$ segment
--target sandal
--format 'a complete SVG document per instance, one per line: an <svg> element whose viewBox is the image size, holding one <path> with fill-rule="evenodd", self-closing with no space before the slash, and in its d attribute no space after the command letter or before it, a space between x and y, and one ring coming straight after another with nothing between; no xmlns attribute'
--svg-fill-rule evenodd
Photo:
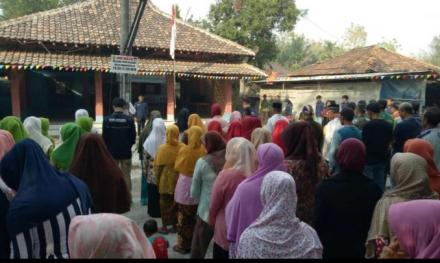
<svg viewBox="0 0 440 263"><path fill-rule="evenodd" d="M158 229L158 233L162 234L166 234L165 235L169 233L169 232L166 226L164 226Z"/></svg>
<svg viewBox="0 0 440 263"><path fill-rule="evenodd" d="M174 247L173 245L173 250L178 253L183 254L187 254L191 251L190 250L186 250L179 248L176 244Z"/></svg>

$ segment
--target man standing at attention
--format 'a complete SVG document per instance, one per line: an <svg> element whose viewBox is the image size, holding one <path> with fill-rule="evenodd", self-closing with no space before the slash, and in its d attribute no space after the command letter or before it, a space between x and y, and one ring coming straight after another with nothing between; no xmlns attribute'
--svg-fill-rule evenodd
<svg viewBox="0 0 440 263"><path fill-rule="evenodd" d="M393 138L393 129L392 125L380 117L381 107L378 103L370 103L367 107L367 111L370 121L366 123L362 131L362 139L366 147L366 165L364 170L364 174L376 183L384 193L386 182L386 177L387 165L390 160L390 148Z"/></svg>
<svg viewBox="0 0 440 263"><path fill-rule="evenodd" d="M319 124L322 124L322 113L324 110L325 106L323 101L321 95L318 95L316 98L315 114L316 120Z"/></svg>
<svg viewBox="0 0 440 263"><path fill-rule="evenodd" d="M124 107L127 103L121 98L115 98L113 101L113 105L114 113L104 118L103 127L103 138L109 151L123 172L130 194L131 192L131 177L132 155L131 147L135 144L136 136L136 130L133 118L125 114L124 113Z"/></svg>
<svg viewBox="0 0 440 263"><path fill-rule="evenodd" d="M328 162L328 156L327 158L330 149L330 145L333 139L334 134L342 125L339 116L339 105L335 104L331 104L328 108L327 112L327 116L329 120L329 122L325 126L323 130L324 134L324 142L322 152L324 159L325 157Z"/></svg>
<svg viewBox="0 0 440 263"><path fill-rule="evenodd" d="M276 122L282 119L289 121L286 117L282 116L282 102L278 101L272 103L272 108L273 116L270 118L269 119L266 126L268 130L272 133L274 129Z"/></svg>
<svg viewBox="0 0 440 263"><path fill-rule="evenodd" d="M340 110L342 111L345 107L347 107L349 103L349 99L348 95L344 95L340 98L342 99L341 104Z"/></svg>
<svg viewBox="0 0 440 263"><path fill-rule="evenodd" d="M136 111L135 114L135 119L137 123L138 133L139 136L141 132L144 127L148 113L148 105L144 100L145 98L143 94L140 94L138 98L138 102L136 102L134 106Z"/></svg>
<svg viewBox="0 0 440 263"><path fill-rule="evenodd" d="M405 102L400 105L399 109L399 113L402 119L400 123L396 125L394 132L394 140L395 138L393 149L394 147L394 153L399 153L403 152L403 146L407 140L417 138L420 134L422 130L421 123L413 116L414 112L413 107L410 103Z"/></svg>
<svg viewBox="0 0 440 263"><path fill-rule="evenodd" d="M419 137L422 139L427 141L431 143L434 149L434 161L439 168L440 166L440 112L440 108L436 107L432 107L427 109L423 116L422 125L424 130Z"/></svg>
<svg viewBox="0 0 440 263"><path fill-rule="evenodd" d="M265 93L263 96L263 99L260 104L260 109L259 111L261 115L262 122L265 124L267 121L269 117L270 105L267 99L267 95Z"/></svg>

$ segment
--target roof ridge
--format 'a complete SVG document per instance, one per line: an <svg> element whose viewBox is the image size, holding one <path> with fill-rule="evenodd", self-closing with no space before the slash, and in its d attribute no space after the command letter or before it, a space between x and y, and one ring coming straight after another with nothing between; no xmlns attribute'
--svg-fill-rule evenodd
<svg viewBox="0 0 440 263"><path fill-rule="evenodd" d="M416 63L418 63L431 69L434 70L440 71L440 67L437 66L430 63L425 62L421 60L419 60L415 58L407 56L401 54L387 49L382 47L378 47L386 52L391 53L394 55L399 56L397 57L403 58L407 60L411 60Z"/></svg>
<svg viewBox="0 0 440 263"><path fill-rule="evenodd" d="M235 42L222 37L214 34L206 30L192 25L180 19L176 18L176 21L179 23L192 28L193 29L203 33L209 36L219 40L235 46L245 52L249 53L254 56L256 55L255 52L248 48ZM168 18L172 17L167 13L159 9L150 1L148 3L152 10L159 14Z"/></svg>
<svg viewBox="0 0 440 263"><path fill-rule="evenodd" d="M85 6L88 5L93 4L100 0L87 0L82 2L78 2L67 5L52 9L41 11L26 15L10 19L3 21L0 22L0 27L12 25L13 24L22 22L28 20L32 20L41 16L46 15L51 15L66 11L72 9L76 8L83 5Z"/></svg>

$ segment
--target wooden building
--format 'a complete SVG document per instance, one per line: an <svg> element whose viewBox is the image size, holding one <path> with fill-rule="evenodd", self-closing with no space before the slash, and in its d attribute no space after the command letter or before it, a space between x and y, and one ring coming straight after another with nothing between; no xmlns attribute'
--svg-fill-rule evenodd
<svg viewBox="0 0 440 263"><path fill-rule="evenodd" d="M339 103L342 95L348 95L351 101L357 102L361 99L365 101L392 98L397 101L417 101L424 105L440 104L440 87L438 79L440 68L387 50L376 46L370 46L352 50L335 58L311 65L305 67L291 73L286 77L269 78L263 81L254 82L261 87L260 96L264 94L275 98L279 96L283 99L287 96L293 102L295 111L299 113L303 106L308 104L315 106L315 97L320 94L324 100L334 100Z"/></svg>
<svg viewBox="0 0 440 263"><path fill-rule="evenodd" d="M91 0L14 19L0 23L0 118L11 114L24 118L31 115L38 116L46 116L54 120L72 120L75 109L86 108L99 123L104 115L111 112L111 100L119 95L119 87L116 75L109 72L111 55L119 53L119 0ZM133 48L133 56L140 57L140 70L138 75L132 77L132 101L134 102L139 94L145 94L151 109L159 110L172 121L175 111L184 106L203 115L207 115L211 102L217 102L223 105L226 113L231 112L234 92L238 92L238 86L241 79L255 80L265 78L266 74L261 70L246 63L255 57L254 52L238 44L181 21L177 20L176 69L177 83L174 87L173 62L169 57L169 48L171 35L170 16L162 12L150 3L145 10ZM131 10L134 15L138 1L133 0Z"/></svg>

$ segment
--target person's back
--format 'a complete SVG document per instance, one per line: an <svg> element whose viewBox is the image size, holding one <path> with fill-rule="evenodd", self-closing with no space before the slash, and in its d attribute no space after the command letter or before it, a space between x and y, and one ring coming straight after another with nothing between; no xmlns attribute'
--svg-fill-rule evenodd
<svg viewBox="0 0 440 263"><path fill-rule="evenodd" d="M403 150L404 143L409 139L411 139L415 138L421 133L422 129L420 122L418 122L416 118L412 117L411 117L404 119L401 123L397 124L394 132L395 139L394 148L393 146L394 150L395 153L402 152Z"/></svg>
<svg viewBox="0 0 440 263"><path fill-rule="evenodd" d="M368 122L364 127L362 131L362 139L366 147L367 151L367 165L370 165L385 162L389 159L389 146L392 141L393 137L393 126L386 121L382 119L375 119Z"/></svg>
<svg viewBox="0 0 440 263"><path fill-rule="evenodd" d="M423 127L425 130L420 134L419 138L427 141L433 146L434 150L434 161L437 167L440 168L440 109L437 107L431 107L426 110L423 117Z"/></svg>

